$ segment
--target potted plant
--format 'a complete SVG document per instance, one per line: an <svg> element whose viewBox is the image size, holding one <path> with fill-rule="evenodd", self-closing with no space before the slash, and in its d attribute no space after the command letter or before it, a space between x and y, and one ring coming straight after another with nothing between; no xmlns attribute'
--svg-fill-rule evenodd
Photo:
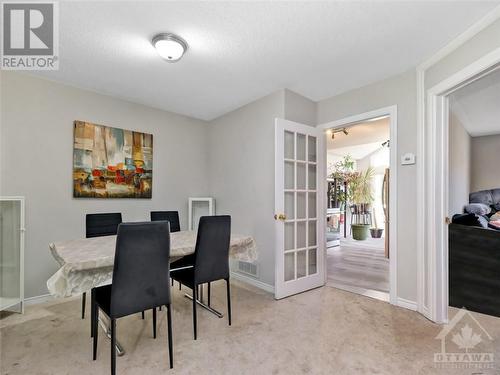
<svg viewBox="0 0 500 375"><path fill-rule="evenodd" d="M375 212L375 208L373 208L374 214L373 212L374 223L374 227L372 228L370 228L370 233L372 238L381 238L384 229L380 228L378 228L377 221L376 213Z"/></svg>
<svg viewBox="0 0 500 375"><path fill-rule="evenodd" d="M372 167L370 167L364 171L357 172L352 176L349 182L349 195L350 201L354 206L353 215L363 215L369 212L373 201L372 182L374 172ZM368 233L370 228L370 224L358 223L351 224L353 239L358 240L366 240L368 237Z"/></svg>
<svg viewBox="0 0 500 375"><path fill-rule="evenodd" d="M332 186L332 191L329 193L336 195L338 202L344 207L350 199L349 193L349 189L342 189L340 185L348 186L350 181L356 174L354 170L355 161L348 153L344 158L333 165L333 171L328 177L337 181L337 184ZM334 191L335 188L338 191Z"/></svg>

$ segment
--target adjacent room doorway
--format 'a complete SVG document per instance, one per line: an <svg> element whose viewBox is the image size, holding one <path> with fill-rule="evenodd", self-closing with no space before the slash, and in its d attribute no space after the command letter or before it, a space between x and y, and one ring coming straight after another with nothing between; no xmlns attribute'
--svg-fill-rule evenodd
<svg viewBox="0 0 500 375"><path fill-rule="evenodd" d="M322 130L326 145L325 153L327 159L325 177L326 193L324 238L326 243L325 260L326 285L396 304L397 300L396 281L397 255L396 251L397 237L396 227L397 189L396 179L397 171L397 106L392 106L350 117L318 126Z"/></svg>
<svg viewBox="0 0 500 375"><path fill-rule="evenodd" d="M449 236L448 226L450 221L449 212L450 203L449 180L449 132L450 110L449 103L451 95L459 90L500 69L500 49L497 49L450 76L426 91L426 99L427 117L423 123L424 127L419 135L421 142L421 153L426 156L422 163L419 182L421 186L419 201L421 208L419 228L419 235L422 239L419 248L421 263L419 267L419 311L431 320L438 323L448 322L449 293L449 250L448 246Z"/></svg>

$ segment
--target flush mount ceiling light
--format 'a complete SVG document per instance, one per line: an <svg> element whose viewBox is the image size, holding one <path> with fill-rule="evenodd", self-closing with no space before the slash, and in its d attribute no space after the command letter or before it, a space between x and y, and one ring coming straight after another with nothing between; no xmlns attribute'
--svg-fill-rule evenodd
<svg viewBox="0 0 500 375"><path fill-rule="evenodd" d="M187 43L183 39L176 35L169 33L162 33L157 35L152 39L152 43L161 57L169 62L176 62L180 60L184 54L188 47Z"/></svg>

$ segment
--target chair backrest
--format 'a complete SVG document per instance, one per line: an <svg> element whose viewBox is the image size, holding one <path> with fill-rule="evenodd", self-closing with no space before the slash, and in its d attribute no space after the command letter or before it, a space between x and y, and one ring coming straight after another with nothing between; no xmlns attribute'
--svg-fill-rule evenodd
<svg viewBox="0 0 500 375"><path fill-rule="evenodd" d="M116 245L111 296L110 318L117 318L139 312L170 303L171 299L169 277L170 240L169 229L169 223L165 221L151 222L127 223L119 225Z"/></svg>
<svg viewBox="0 0 500 375"><path fill-rule="evenodd" d="M231 225L231 217L227 215L219 216L204 216L200 218L199 222L195 252L194 273L195 283L202 283L229 278L229 256Z"/></svg>
<svg viewBox="0 0 500 375"><path fill-rule="evenodd" d="M117 233L118 225L122 223L122 217L121 213L102 213L98 214L86 214L86 236L87 238L103 236L116 235Z"/></svg>
<svg viewBox="0 0 500 375"><path fill-rule="evenodd" d="M169 221L170 223L170 232L176 232L180 231L180 228L179 215L178 211L153 211L151 212L150 213L151 221Z"/></svg>

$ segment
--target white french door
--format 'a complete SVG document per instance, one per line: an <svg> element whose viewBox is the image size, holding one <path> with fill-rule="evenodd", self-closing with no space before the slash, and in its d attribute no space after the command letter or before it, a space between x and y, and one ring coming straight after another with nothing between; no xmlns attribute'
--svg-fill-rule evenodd
<svg viewBox="0 0 500 375"><path fill-rule="evenodd" d="M276 247L275 298L279 299L314 288L325 285L325 222L326 218L325 205L325 165L326 159L324 130L282 119L276 119L275 126L275 203Z"/></svg>

